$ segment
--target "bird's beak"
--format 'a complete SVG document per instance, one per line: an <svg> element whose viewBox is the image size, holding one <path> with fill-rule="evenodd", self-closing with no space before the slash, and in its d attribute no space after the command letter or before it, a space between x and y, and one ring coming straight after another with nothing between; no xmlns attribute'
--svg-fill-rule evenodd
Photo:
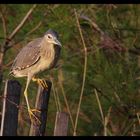
<svg viewBox="0 0 140 140"><path fill-rule="evenodd" d="M56 38L54 41L54 44L58 45L62 47L62 45Z"/></svg>

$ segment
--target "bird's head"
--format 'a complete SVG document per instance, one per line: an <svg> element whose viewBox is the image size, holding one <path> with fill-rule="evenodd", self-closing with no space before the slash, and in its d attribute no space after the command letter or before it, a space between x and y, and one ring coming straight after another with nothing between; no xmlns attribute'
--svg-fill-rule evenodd
<svg viewBox="0 0 140 140"><path fill-rule="evenodd" d="M51 29L49 29L45 34L45 38L47 41L48 42L52 44L55 44L59 46L63 46L62 45L58 39L58 35L57 32L56 32Z"/></svg>

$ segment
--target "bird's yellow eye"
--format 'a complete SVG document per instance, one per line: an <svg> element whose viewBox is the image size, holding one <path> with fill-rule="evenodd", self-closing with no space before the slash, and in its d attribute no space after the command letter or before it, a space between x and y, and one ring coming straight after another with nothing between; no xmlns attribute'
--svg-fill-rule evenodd
<svg viewBox="0 0 140 140"><path fill-rule="evenodd" d="M52 36L50 35L46 36L49 38L47 39L52 39Z"/></svg>

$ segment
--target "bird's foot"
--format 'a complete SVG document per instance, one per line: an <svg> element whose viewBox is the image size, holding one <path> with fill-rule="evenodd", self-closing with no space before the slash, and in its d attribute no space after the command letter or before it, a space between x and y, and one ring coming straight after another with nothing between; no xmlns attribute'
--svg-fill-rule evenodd
<svg viewBox="0 0 140 140"><path fill-rule="evenodd" d="M45 80L44 79L36 78L32 78L33 81L39 83L37 84L41 85L42 88L48 89L48 86Z"/></svg>
<svg viewBox="0 0 140 140"><path fill-rule="evenodd" d="M42 124L41 123L37 116L33 113L35 112L39 112L40 114L40 111L36 109L28 109L29 116L32 123L38 125Z"/></svg>

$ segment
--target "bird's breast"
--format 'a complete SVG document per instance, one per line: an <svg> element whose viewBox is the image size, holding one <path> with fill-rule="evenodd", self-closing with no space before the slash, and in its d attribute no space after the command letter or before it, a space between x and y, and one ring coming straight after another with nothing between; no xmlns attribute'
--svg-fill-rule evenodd
<svg viewBox="0 0 140 140"><path fill-rule="evenodd" d="M50 68L56 67L55 66L57 63L59 59L60 53L60 49L61 51L60 46L56 45L54 47L54 53L53 60L50 65Z"/></svg>
<svg viewBox="0 0 140 140"><path fill-rule="evenodd" d="M42 70L53 68L56 55L55 53L55 49L52 47L48 48L46 50L42 51L41 56L40 65L39 66L41 71L44 71Z"/></svg>

